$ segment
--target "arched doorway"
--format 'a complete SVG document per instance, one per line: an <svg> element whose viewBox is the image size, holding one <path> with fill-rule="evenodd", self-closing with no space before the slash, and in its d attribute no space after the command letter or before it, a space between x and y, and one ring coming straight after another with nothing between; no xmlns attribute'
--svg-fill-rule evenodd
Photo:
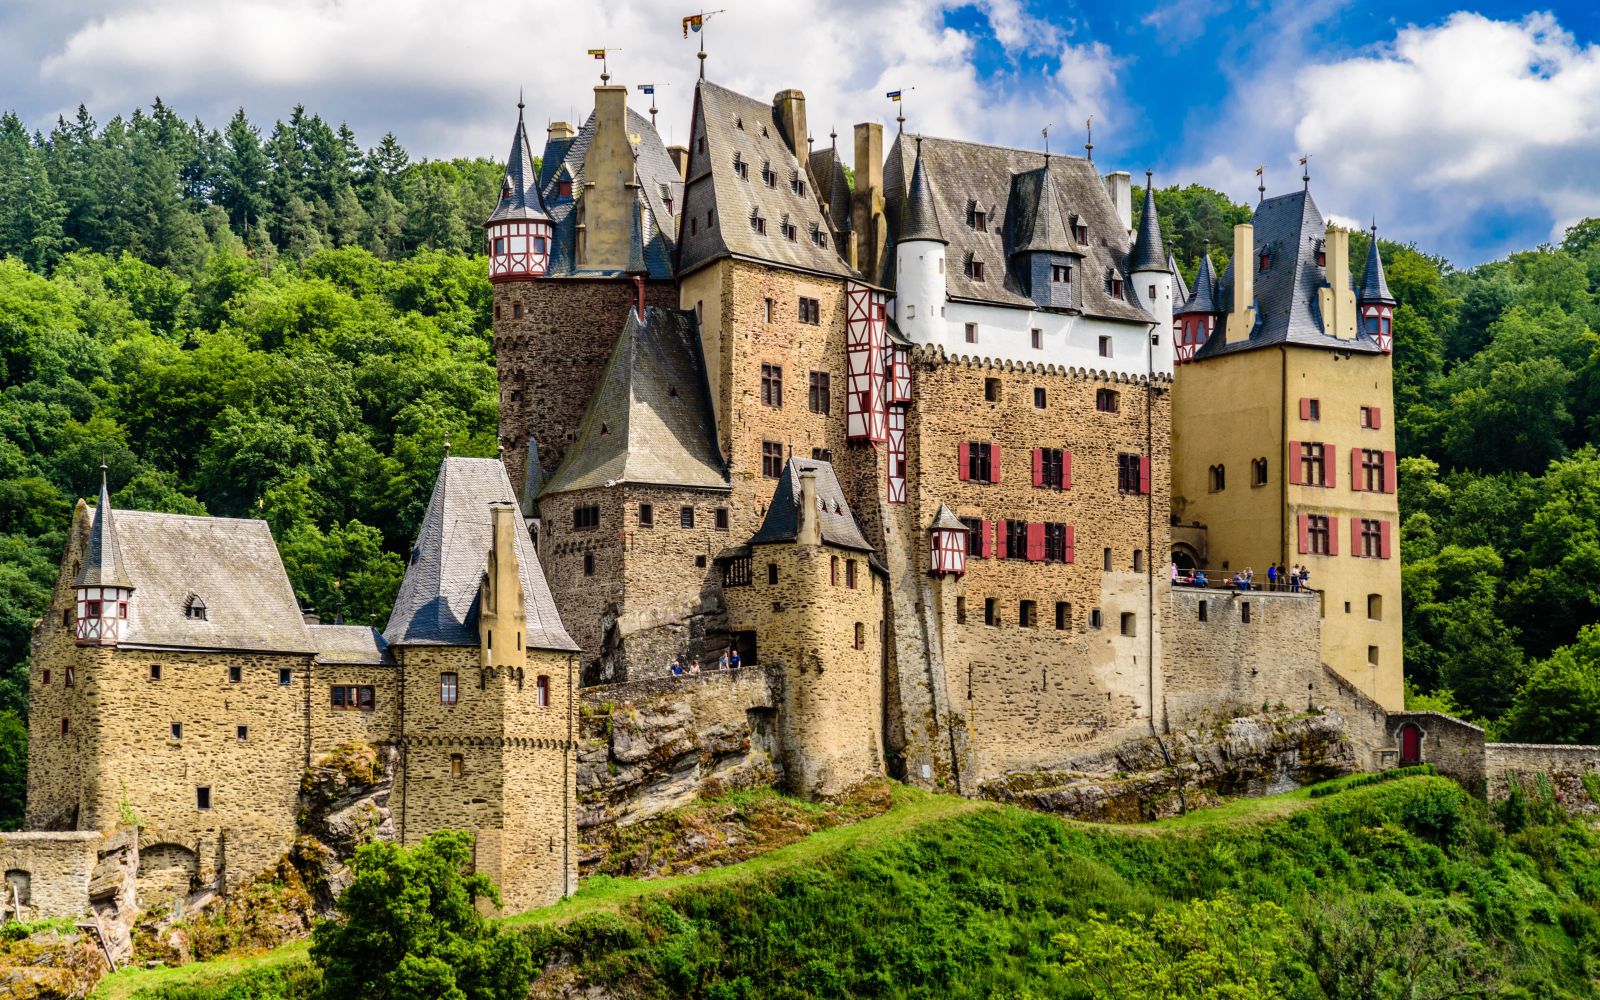
<svg viewBox="0 0 1600 1000"><path fill-rule="evenodd" d="M1423 732L1417 724L1412 722L1407 722L1399 729L1400 759L1400 766L1410 766L1422 763L1422 744Z"/></svg>
<svg viewBox="0 0 1600 1000"><path fill-rule="evenodd" d="M1171 555L1172 561L1180 571L1187 571L1200 568L1200 563L1198 555L1192 547L1183 543L1179 543L1172 546Z"/></svg>

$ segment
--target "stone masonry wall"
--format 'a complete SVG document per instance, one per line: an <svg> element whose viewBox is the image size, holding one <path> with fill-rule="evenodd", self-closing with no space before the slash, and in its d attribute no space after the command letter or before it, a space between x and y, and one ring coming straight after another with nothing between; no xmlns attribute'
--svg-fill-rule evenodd
<svg viewBox="0 0 1600 1000"><path fill-rule="evenodd" d="M500 397L499 435L510 480L519 491L524 481L528 436L534 433L540 448L540 461L546 476L556 469L572 441L623 326L627 309L635 307L637 290L629 279L533 279L493 284L494 311L493 338ZM669 308L677 307L676 287L669 282L646 284L646 304Z"/></svg>
<svg viewBox="0 0 1600 1000"><path fill-rule="evenodd" d="M1389 712L1385 724L1385 741L1379 752L1378 768L1400 764L1400 731L1405 724L1414 723L1422 729L1421 756L1423 762L1432 765L1440 772L1480 795L1484 792L1486 750L1484 733L1481 728L1450 716L1434 712Z"/></svg>
<svg viewBox="0 0 1600 1000"><path fill-rule="evenodd" d="M1583 774L1600 774L1600 747L1489 743L1485 747L1486 794L1491 802L1503 800L1509 793L1509 782L1514 777L1526 788L1532 787L1537 775L1544 774L1550 779L1568 810L1583 815L1600 815L1600 803L1595 800L1582 780Z"/></svg>
<svg viewBox="0 0 1600 1000"><path fill-rule="evenodd" d="M1321 702L1327 693L1320 654L1318 601L1315 594L1274 593L1200 589L1179 586L1171 588L1172 625L1168 635L1165 710L1171 729L1187 728L1199 719L1223 713L1260 711L1262 706L1301 709ZM1248 605L1250 621L1243 619Z"/></svg>
<svg viewBox="0 0 1600 1000"><path fill-rule="evenodd" d="M0 834L0 871L6 880L0 883L0 915L23 920L84 917L89 911L89 885L98 860L97 851L105 837L97 831L29 832ZM11 912L13 885L23 897L21 916Z"/></svg>

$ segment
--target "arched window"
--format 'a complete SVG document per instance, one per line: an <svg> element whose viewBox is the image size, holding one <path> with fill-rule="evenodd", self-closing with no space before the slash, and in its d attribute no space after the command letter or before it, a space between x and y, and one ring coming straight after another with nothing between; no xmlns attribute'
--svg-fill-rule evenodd
<svg viewBox="0 0 1600 1000"><path fill-rule="evenodd" d="M1222 464L1214 465L1209 468L1209 488L1211 492L1217 492L1225 490L1225 468Z"/></svg>
<svg viewBox="0 0 1600 1000"><path fill-rule="evenodd" d="M1267 485L1268 473L1268 463L1267 458L1263 457L1252 460L1252 486L1258 487Z"/></svg>

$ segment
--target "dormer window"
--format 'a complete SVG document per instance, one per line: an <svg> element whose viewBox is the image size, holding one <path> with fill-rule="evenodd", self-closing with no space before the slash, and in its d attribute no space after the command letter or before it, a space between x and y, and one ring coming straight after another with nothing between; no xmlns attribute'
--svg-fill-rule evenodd
<svg viewBox="0 0 1600 1000"><path fill-rule="evenodd" d="M766 220L759 215L759 210L753 210L750 216L750 224L752 229L759 234L766 234Z"/></svg>
<svg viewBox="0 0 1600 1000"><path fill-rule="evenodd" d="M766 125L761 125L761 134L763 138L769 137L769 133L768 129Z"/></svg>
<svg viewBox="0 0 1600 1000"><path fill-rule="evenodd" d="M764 159L761 176L766 186L771 189L776 187L776 180L777 176L776 172L772 170L770 161Z"/></svg>
<svg viewBox="0 0 1600 1000"><path fill-rule="evenodd" d="M570 178L563 178L558 183L558 198L571 199L573 191L573 185Z"/></svg>
<svg viewBox="0 0 1600 1000"><path fill-rule="evenodd" d="M1068 283L1071 279L1071 265L1051 265L1051 280L1056 283Z"/></svg>
<svg viewBox="0 0 1600 1000"><path fill-rule="evenodd" d="M1087 245L1089 240L1088 229L1087 224L1077 217L1074 217L1073 224L1073 231L1074 239L1080 246Z"/></svg>
<svg viewBox="0 0 1600 1000"><path fill-rule="evenodd" d="M734 124L737 129L742 130L745 128L742 116L735 115Z"/></svg>
<svg viewBox="0 0 1600 1000"><path fill-rule="evenodd" d="M503 184L501 195L501 200L510 200L512 193L512 187L508 184Z"/></svg>
<svg viewBox="0 0 1600 1000"><path fill-rule="evenodd" d="M984 265L982 260L976 258L969 252L964 259L964 268L966 276L973 281L980 282L984 281Z"/></svg>
<svg viewBox="0 0 1600 1000"><path fill-rule="evenodd" d="M975 231L984 232L987 227L987 213L973 200L969 200L967 212L967 220L970 227Z"/></svg>
<svg viewBox="0 0 1600 1000"><path fill-rule="evenodd" d="M748 181L748 163L743 160L741 154L736 151L733 157L733 169L737 176L744 180Z"/></svg>
<svg viewBox="0 0 1600 1000"><path fill-rule="evenodd" d="M201 597L191 594L185 604L184 612L186 619L207 621L207 611L205 603Z"/></svg>
<svg viewBox="0 0 1600 1000"><path fill-rule="evenodd" d="M1270 266L1271 256L1269 252L1264 252L1259 255L1259 271L1266 272Z"/></svg>
<svg viewBox="0 0 1600 1000"><path fill-rule="evenodd" d="M811 241L819 248L826 248L827 244L826 234L818 223L814 222L809 224L809 233Z"/></svg>
<svg viewBox="0 0 1600 1000"><path fill-rule="evenodd" d="M791 223L789 216L786 213L781 220L781 230L785 238L791 242L796 242L798 237L798 227Z"/></svg>
<svg viewBox="0 0 1600 1000"><path fill-rule="evenodd" d="M1112 297L1117 298L1123 297L1123 281L1120 275L1113 271L1108 269L1106 276L1106 290Z"/></svg>

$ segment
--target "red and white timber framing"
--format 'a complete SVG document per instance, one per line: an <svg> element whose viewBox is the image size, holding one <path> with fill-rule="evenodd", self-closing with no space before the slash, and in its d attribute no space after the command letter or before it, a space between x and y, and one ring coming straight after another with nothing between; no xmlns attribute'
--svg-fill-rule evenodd
<svg viewBox="0 0 1600 1000"><path fill-rule="evenodd" d="M852 441L867 441L875 445L885 443L888 437L886 405L885 359L887 296L855 281L846 284L847 310L846 316L847 386L847 438Z"/></svg>
<svg viewBox="0 0 1600 1000"><path fill-rule="evenodd" d="M487 228L486 235L490 266L490 281L501 281L543 276L547 273L550 242L550 224L544 221L509 220L490 224Z"/></svg>

